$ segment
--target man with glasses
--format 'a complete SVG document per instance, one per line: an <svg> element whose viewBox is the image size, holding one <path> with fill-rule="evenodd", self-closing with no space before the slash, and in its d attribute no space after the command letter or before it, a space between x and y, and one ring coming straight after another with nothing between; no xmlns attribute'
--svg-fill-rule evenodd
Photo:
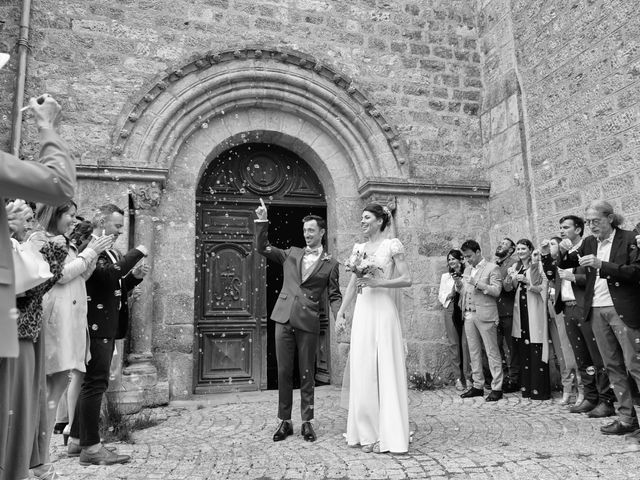
<svg viewBox="0 0 640 480"><path fill-rule="evenodd" d="M614 212L612 205L605 201L595 201L590 203L585 212L585 222L590 228L592 235L585 238L578 249L572 250L572 242L567 238L560 243L560 268L583 266L586 270L586 283L583 303L586 322L591 322L594 335L611 383L618 401L617 418L613 423L601 427L601 433L608 435L620 435L631 433L633 437L640 439L640 429L633 403L632 390L627 373L640 385L640 295L638 289L640 278L640 258L637 254L635 233L619 228L623 221L622 217Z"/></svg>

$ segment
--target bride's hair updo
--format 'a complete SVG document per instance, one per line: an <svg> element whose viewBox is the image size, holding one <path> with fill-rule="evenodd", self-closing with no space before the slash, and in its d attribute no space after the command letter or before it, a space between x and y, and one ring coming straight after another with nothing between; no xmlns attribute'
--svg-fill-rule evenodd
<svg viewBox="0 0 640 480"><path fill-rule="evenodd" d="M362 211L367 211L371 213L378 219L382 219L382 223L380 229L383 232L391 219L391 212L388 207L384 207L380 205L375 203L371 203L366 206Z"/></svg>

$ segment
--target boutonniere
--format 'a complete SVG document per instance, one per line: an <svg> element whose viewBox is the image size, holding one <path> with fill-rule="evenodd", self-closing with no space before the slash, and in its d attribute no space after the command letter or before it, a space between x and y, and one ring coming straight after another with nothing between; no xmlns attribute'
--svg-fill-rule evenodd
<svg viewBox="0 0 640 480"><path fill-rule="evenodd" d="M322 256L321 259L323 261L328 261L332 259L332 258L331 254L325 252Z"/></svg>

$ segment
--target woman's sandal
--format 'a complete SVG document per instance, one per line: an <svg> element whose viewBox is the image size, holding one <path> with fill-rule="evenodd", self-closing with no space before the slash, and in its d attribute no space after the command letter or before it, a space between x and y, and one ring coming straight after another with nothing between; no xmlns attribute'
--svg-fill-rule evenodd
<svg viewBox="0 0 640 480"><path fill-rule="evenodd" d="M376 443L368 444L362 446L361 450L365 453L370 453L374 451L374 448L377 443L376 441Z"/></svg>

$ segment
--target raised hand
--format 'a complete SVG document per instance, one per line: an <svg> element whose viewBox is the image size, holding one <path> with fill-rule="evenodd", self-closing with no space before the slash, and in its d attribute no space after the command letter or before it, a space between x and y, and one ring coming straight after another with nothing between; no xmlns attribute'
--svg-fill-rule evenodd
<svg viewBox="0 0 640 480"><path fill-rule="evenodd" d="M565 252L570 251L573 246L572 242L568 238L564 238L559 244L559 249Z"/></svg>
<svg viewBox="0 0 640 480"><path fill-rule="evenodd" d="M29 219L33 214L31 209L25 201L21 199L16 199L16 200L8 203L5 208L6 210L9 228L12 233L22 229Z"/></svg>
<svg viewBox="0 0 640 480"><path fill-rule="evenodd" d="M31 98L29 101L29 106L33 114L37 127L40 129L46 128L53 129L57 128L61 115L61 108L57 101L48 94L44 94L37 98Z"/></svg>
<svg viewBox="0 0 640 480"><path fill-rule="evenodd" d="M267 220L267 209L261 197L260 200L261 205L260 206L256 208L255 212L259 220Z"/></svg>
<svg viewBox="0 0 640 480"><path fill-rule="evenodd" d="M136 278L141 279L143 278L150 272L151 268L146 262L145 262L138 264L132 271L132 275Z"/></svg>
<svg viewBox="0 0 640 480"><path fill-rule="evenodd" d="M549 239L544 239L541 244L540 247L540 253L543 255L549 255L550 253L550 243Z"/></svg>

